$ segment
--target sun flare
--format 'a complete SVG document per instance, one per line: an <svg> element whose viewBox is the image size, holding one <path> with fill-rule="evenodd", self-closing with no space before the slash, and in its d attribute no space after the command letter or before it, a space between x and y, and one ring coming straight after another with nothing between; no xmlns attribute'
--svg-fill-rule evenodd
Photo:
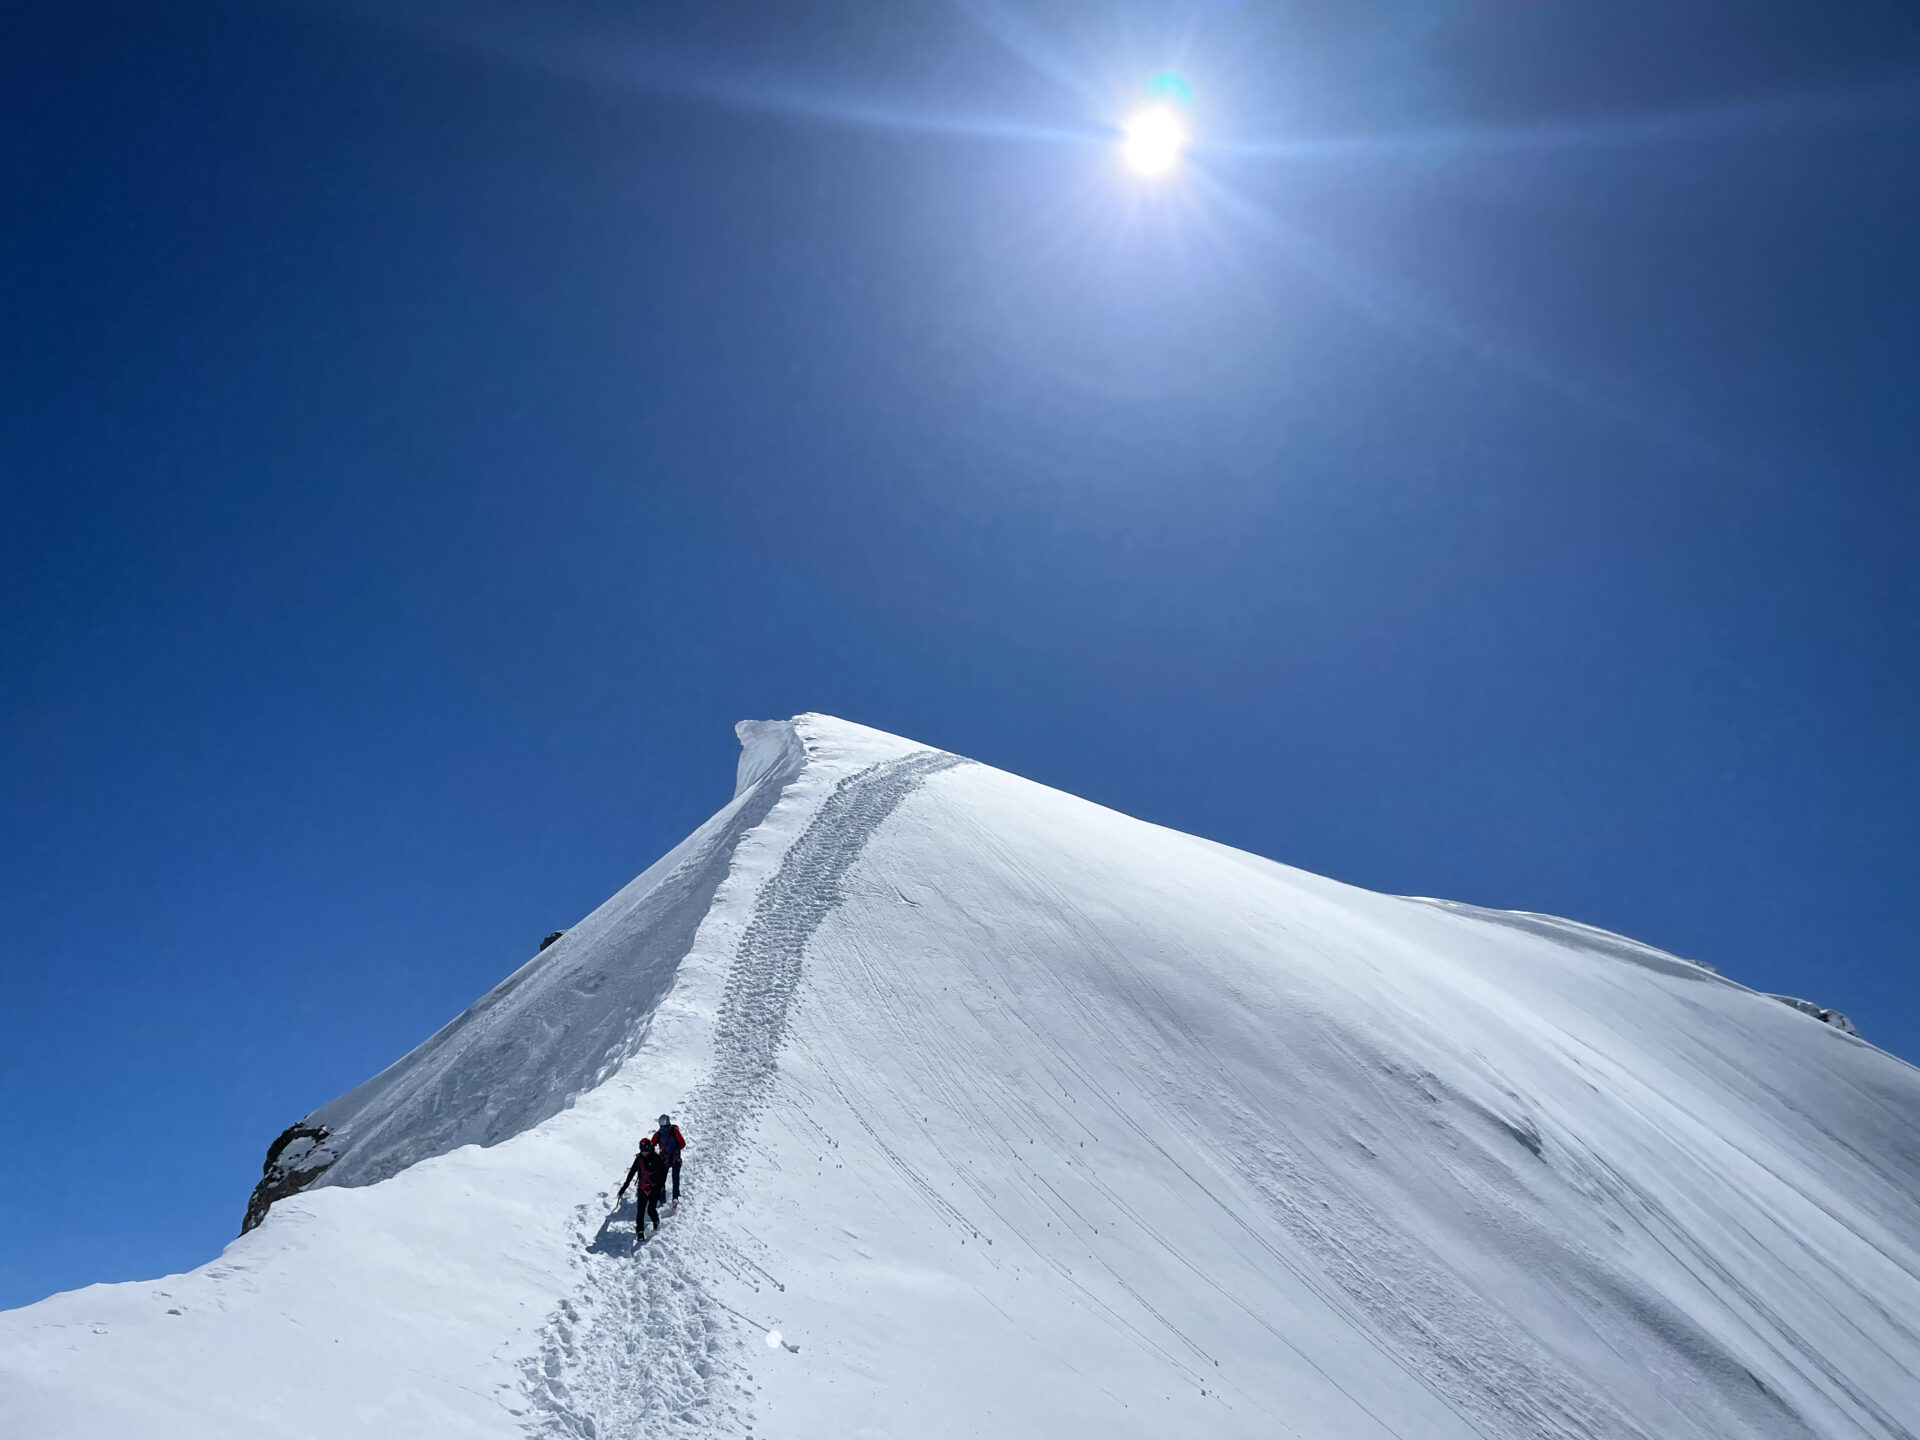
<svg viewBox="0 0 1920 1440"><path fill-rule="evenodd" d="M1189 142L1189 133L1184 119L1170 106L1156 105L1136 112L1123 125L1122 154L1128 166L1141 176L1155 177L1165 175L1176 167Z"/></svg>

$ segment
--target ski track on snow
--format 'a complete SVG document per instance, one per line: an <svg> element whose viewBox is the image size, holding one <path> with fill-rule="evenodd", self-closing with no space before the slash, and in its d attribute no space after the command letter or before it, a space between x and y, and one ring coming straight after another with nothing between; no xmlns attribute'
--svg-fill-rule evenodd
<svg viewBox="0 0 1920 1440"><path fill-rule="evenodd" d="M1348 1317L1389 1362L1411 1376L1490 1440L1651 1440L1647 1433L1538 1345L1474 1301L1437 1260L1381 1222L1325 1168L1196 1068L1186 1066L1184 1086L1168 1085L1172 1093L1211 1094L1233 1143L1221 1146L1228 1167L1248 1185L1274 1224L1300 1248L1306 1266L1149 1136L1158 1158L1334 1311ZM873 966L856 947L838 962L862 995L861 1012L891 1025L901 1055L914 1057L920 1082L962 1114L985 1105L1017 1118L1007 1128L1042 1135L1062 1154L1098 1134L1066 1115L1037 1109L1013 1087L1000 1085L992 1066L982 1073L954 1065L939 1036L924 1024L925 1006L898 969ZM1090 1249L1085 1258L1138 1307L1138 1315L1124 1314L1080 1282L1058 1256L1033 1252L1084 1305L1197 1385L1208 1384L1213 1355L1157 1308L1102 1255ZM1135 1212L1124 1192L1105 1182L1096 1169L1081 1168L1078 1177L1141 1235L1233 1304L1315 1371L1327 1373L1229 1283L1203 1271ZM843 1091L830 1055L815 1056L828 1087L911 1188L945 1221L977 1239L983 1232L898 1154L864 1117L876 1105ZM1128 1130L1137 1122L1114 1106L1107 1086L1064 1053L1053 1053L1044 1062L1057 1069L1046 1092L1108 1110ZM1166 1063L1168 1054L1112 1027L1088 1007L1076 1011L1097 1039L1094 1053L1127 1056L1136 1070ZM1065 1225L1097 1234L1096 1222L1053 1184L1029 1176L1044 1207ZM1326 1377L1383 1436L1412 1440L1368 1407L1367 1398ZM1142 977L1139 1014L1154 1015L1169 1011ZM1807 1433L1796 1416L1773 1415L1780 1440ZM982 1204L1000 1218L994 1195L957 1167ZM1024 1026L1018 1011L1000 1007L1000 1019ZM893 1093L894 1106L911 1115L916 1107ZM1113 954L1115 968L1131 968L1124 954ZM1275 1415L1277 1432L1294 1433ZM889 893L915 904L895 886Z"/></svg>
<svg viewBox="0 0 1920 1440"><path fill-rule="evenodd" d="M687 1172L689 1196L697 1189L702 1205L677 1216L635 1253L616 1221L625 1222L625 1207L595 1228L596 1206L584 1203L575 1212L586 1272L580 1290L561 1304L544 1329L539 1350L521 1365L531 1410L524 1427L537 1440L634 1440L745 1428L751 1403L743 1366L727 1354L741 1345L731 1320L749 1320L708 1293L701 1277L720 1269L739 1277L760 1268L710 1226L711 1202L737 1181L745 1165L740 1149L766 1106L809 944L823 921L847 897L842 883L878 827L931 775L970 761L944 752L926 751L870 766L840 779L761 888L736 948L716 1020L711 1067L681 1108L688 1131L698 1137L697 1166Z"/></svg>

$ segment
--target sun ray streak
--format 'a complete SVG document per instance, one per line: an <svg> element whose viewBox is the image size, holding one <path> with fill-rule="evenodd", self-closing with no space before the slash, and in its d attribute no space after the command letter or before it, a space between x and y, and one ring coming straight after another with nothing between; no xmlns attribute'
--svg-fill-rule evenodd
<svg viewBox="0 0 1920 1440"><path fill-rule="evenodd" d="M1920 86L1882 86L1593 120L1514 126L1447 126L1386 134L1227 141L1208 146L1210 153L1225 157L1276 158L1301 160L1542 154L1738 141L1804 130L1863 127L1920 120Z"/></svg>
<svg viewBox="0 0 1920 1440"><path fill-rule="evenodd" d="M1100 146L1111 144L1115 131L1108 125L1051 123L990 114L961 112L804 83L784 75L718 67L710 58L630 36L564 34L556 27L534 27L517 18L479 9L455 17L437 8L414 5L367 13L369 18L455 45L494 61L632 92L864 129L953 139Z"/></svg>
<svg viewBox="0 0 1920 1440"><path fill-rule="evenodd" d="M1084 71L1072 64L1064 53L1032 22L993 0L949 0L951 6L1008 53L1043 77L1064 87L1095 108L1101 103L1098 89Z"/></svg>
<svg viewBox="0 0 1920 1440"><path fill-rule="evenodd" d="M1525 353L1517 344L1492 338L1413 288L1354 261L1349 252L1338 251L1259 203L1233 191L1215 176L1196 170L1196 182L1205 189L1205 202L1275 244L1288 260L1333 294L1377 323L1405 335L1423 335L1458 348L1483 363L1588 411L1648 436L1670 450L1721 465L1751 468L1751 464L1699 434L1697 429L1660 414L1643 399L1630 398L1610 388L1576 378Z"/></svg>

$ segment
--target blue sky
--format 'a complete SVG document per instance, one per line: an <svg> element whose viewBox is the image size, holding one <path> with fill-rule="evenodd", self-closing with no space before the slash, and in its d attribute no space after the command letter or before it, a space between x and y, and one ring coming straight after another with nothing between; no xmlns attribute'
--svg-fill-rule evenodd
<svg viewBox="0 0 1920 1440"><path fill-rule="evenodd" d="M1369 887L1573 915L1852 1013L1870 1039L1918 1059L1920 715L1920 18L1909 4L1625 3L959 4L453 5L15 5L0 22L9 219L0 228L0 462L7 562L0 576L0 1303L198 1264L232 1236L266 1144L284 1125L395 1059L691 829L729 794L735 720L820 709L953 749L1142 816ZM1160 69L1191 82L1196 150L1171 182L1149 186L1117 166L1111 129Z"/></svg>

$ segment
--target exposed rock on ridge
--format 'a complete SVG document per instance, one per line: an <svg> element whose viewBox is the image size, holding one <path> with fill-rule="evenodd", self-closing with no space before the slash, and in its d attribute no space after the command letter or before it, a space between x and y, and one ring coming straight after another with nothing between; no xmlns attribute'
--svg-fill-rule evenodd
<svg viewBox="0 0 1920 1440"><path fill-rule="evenodd" d="M241 1230L243 1235L261 1223L273 1203L305 1188L333 1164L335 1157L324 1145L331 1132L324 1126L309 1125L303 1121L287 1127L270 1146L263 1166L263 1175L249 1198Z"/></svg>
<svg viewBox="0 0 1920 1440"><path fill-rule="evenodd" d="M1837 1010L1822 1007L1810 1001L1785 995L1775 994L1769 996L1847 1034L1856 1036L1860 1033L1848 1016Z"/></svg>

